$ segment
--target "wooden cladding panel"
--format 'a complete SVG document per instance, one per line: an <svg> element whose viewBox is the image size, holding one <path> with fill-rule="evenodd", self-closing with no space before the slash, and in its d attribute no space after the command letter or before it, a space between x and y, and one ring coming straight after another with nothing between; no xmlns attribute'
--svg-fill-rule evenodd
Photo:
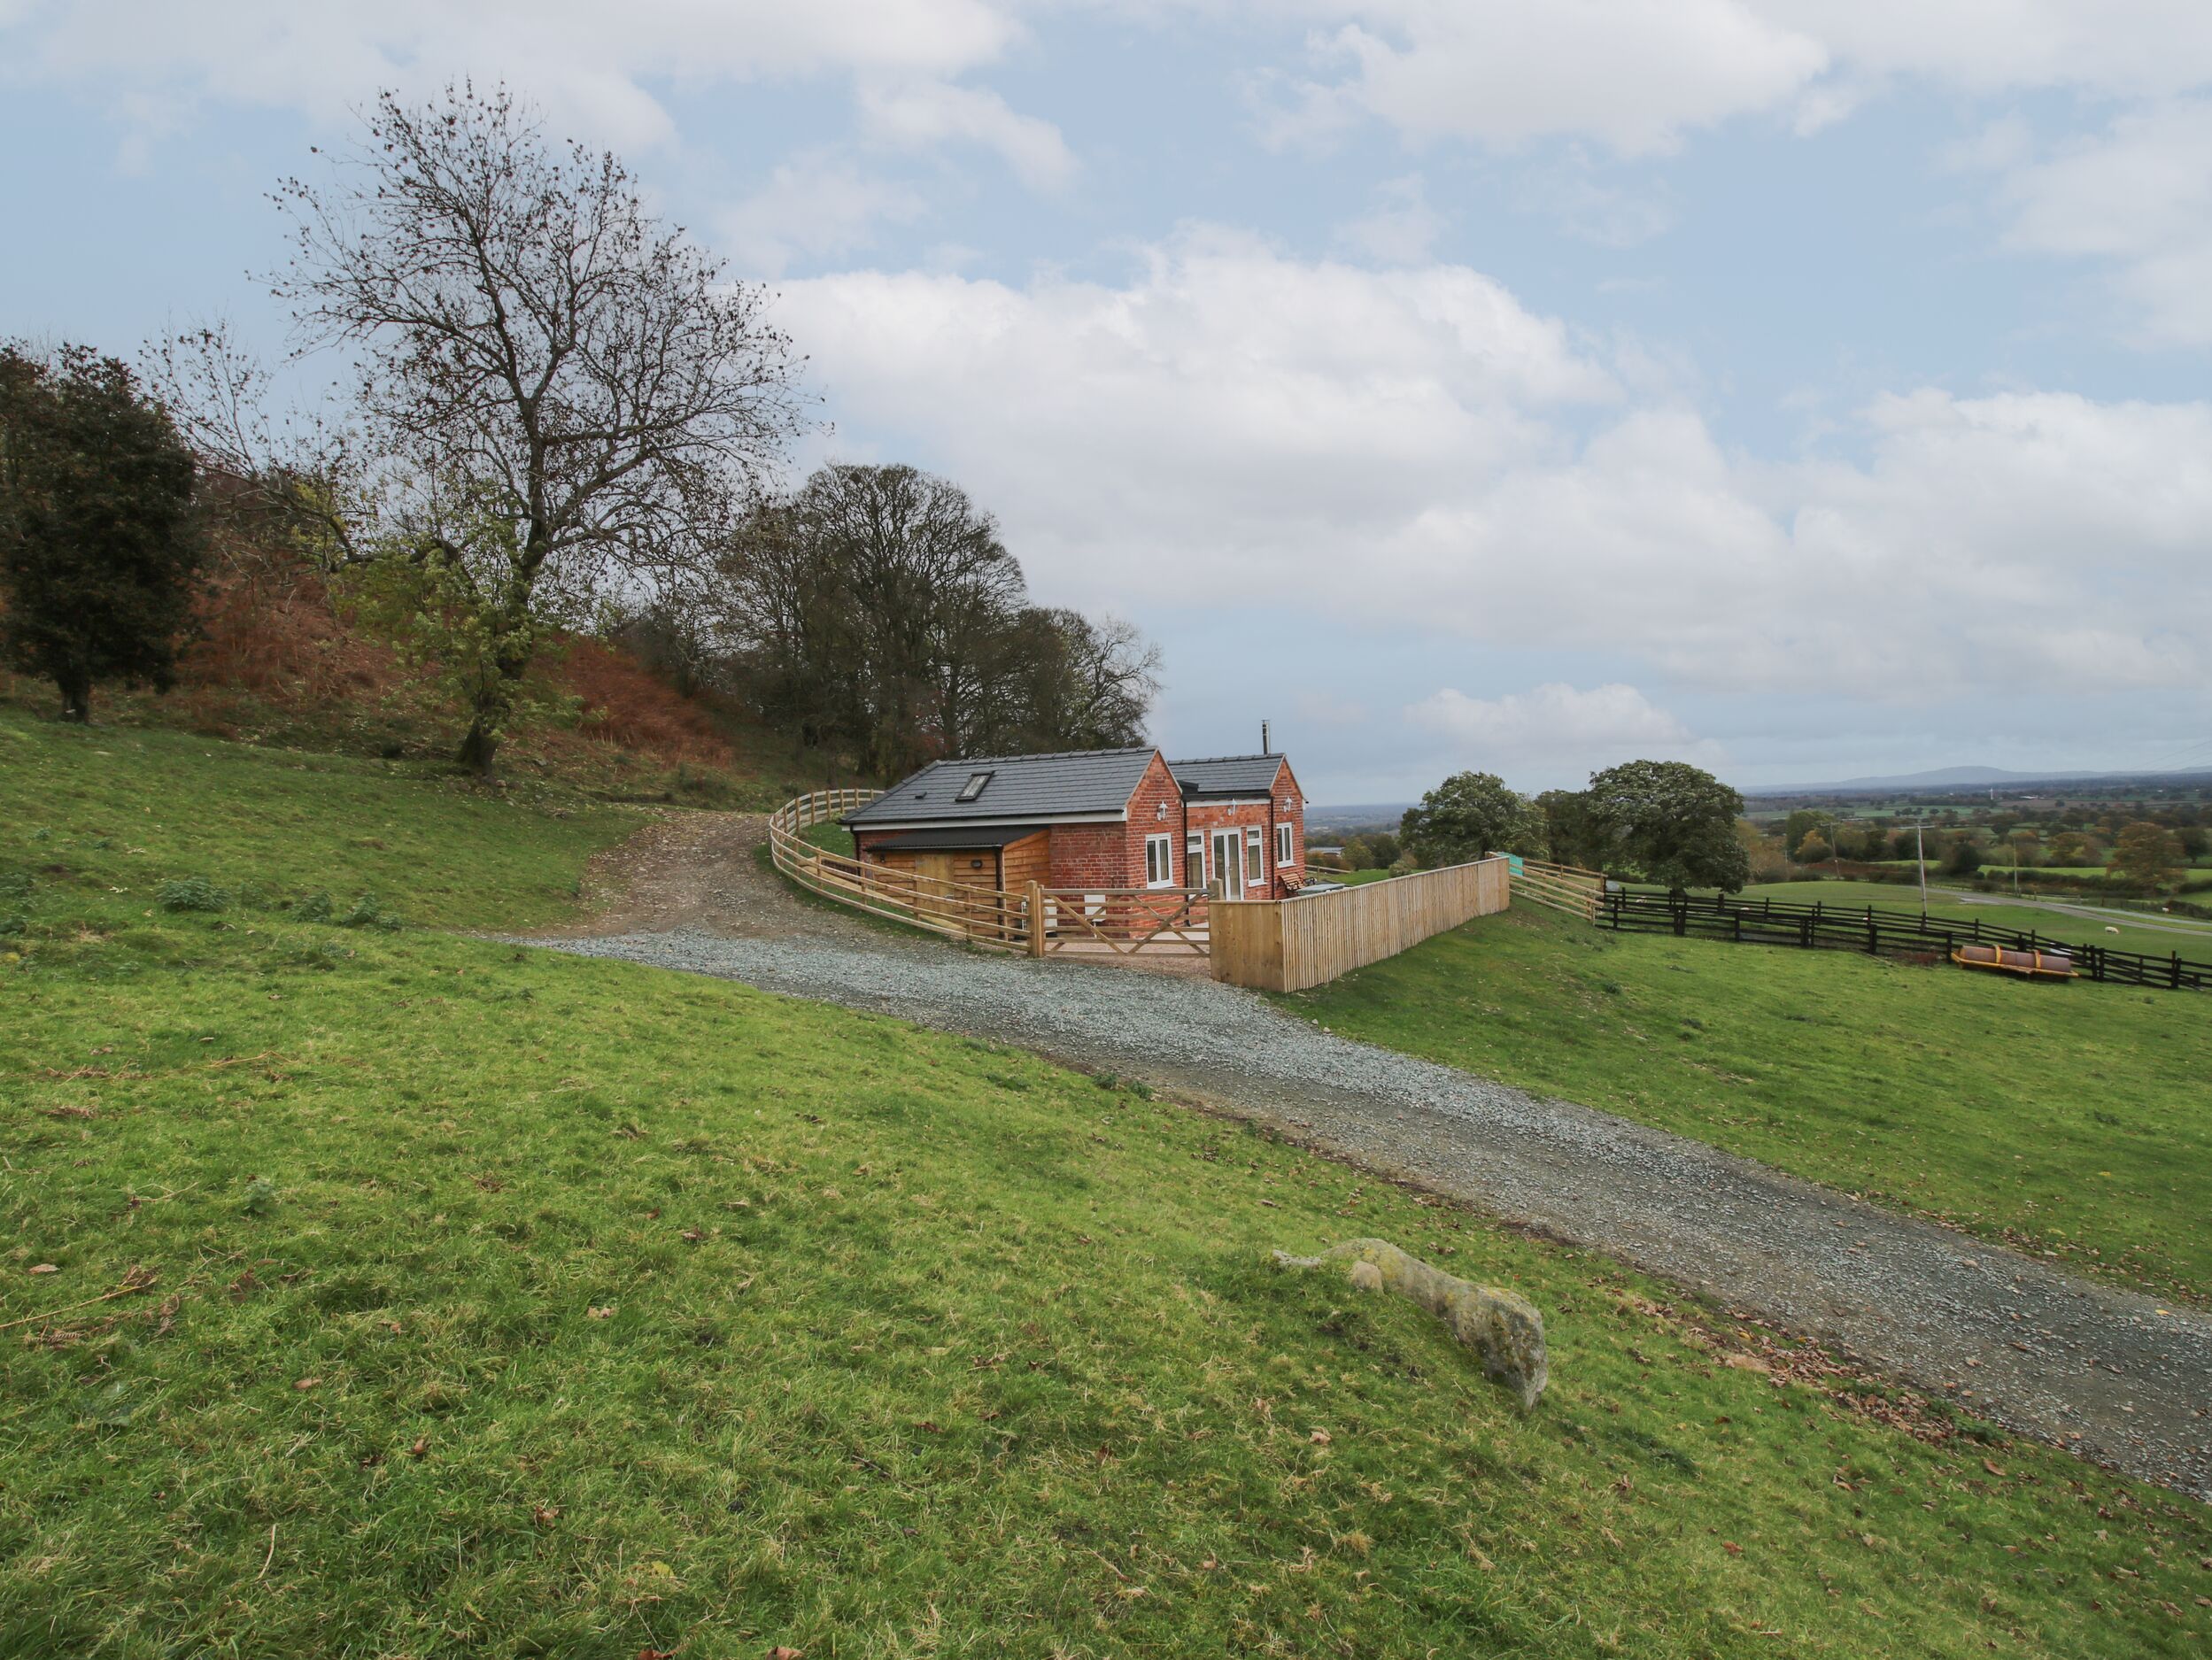
<svg viewBox="0 0 2212 1660"><path fill-rule="evenodd" d="M1050 831L1040 832L1009 844L1004 847L1002 876L998 885L1010 892L1022 894L1031 882L1048 883L1050 876Z"/></svg>
<svg viewBox="0 0 2212 1660"><path fill-rule="evenodd" d="M1326 983L1350 970L1398 954L1421 940L1478 916L1504 910L1509 902L1508 869L1504 859L1494 859L1279 901L1215 904L1210 910L1211 954L1216 978L1257 989L1295 991Z"/></svg>

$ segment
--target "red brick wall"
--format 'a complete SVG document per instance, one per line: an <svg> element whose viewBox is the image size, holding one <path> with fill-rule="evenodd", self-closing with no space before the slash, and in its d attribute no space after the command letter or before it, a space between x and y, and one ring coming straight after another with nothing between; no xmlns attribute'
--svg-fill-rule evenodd
<svg viewBox="0 0 2212 1660"><path fill-rule="evenodd" d="M1277 877L1288 874L1303 884L1306 874L1306 844L1303 814L1305 803L1302 790L1286 761L1278 773L1274 787L1274 811L1277 824L1288 822L1292 829L1292 863L1288 871L1276 871Z"/></svg>
<svg viewBox="0 0 2212 1660"><path fill-rule="evenodd" d="M1184 879L1180 791L1162 758L1156 753L1130 799L1125 823L1054 826L1052 832L1051 887L1091 890L1145 887L1145 841L1148 835L1168 834L1174 852L1174 876L1179 884Z"/></svg>
<svg viewBox="0 0 2212 1660"><path fill-rule="evenodd" d="M1287 891L1281 878L1288 875L1302 881L1305 872L1305 841L1303 796L1286 763L1279 771L1274 789L1272 816L1267 800L1257 799L1248 803L1193 803L1188 813L1192 832L1204 837L1214 829L1230 826L1257 828L1261 832L1262 870L1268 879L1263 885L1247 885L1245 897L1273 899L1283 897ZM1284 869L1275 866L1272 825L1286 822L1291 825L1293 863Z"/></svg>

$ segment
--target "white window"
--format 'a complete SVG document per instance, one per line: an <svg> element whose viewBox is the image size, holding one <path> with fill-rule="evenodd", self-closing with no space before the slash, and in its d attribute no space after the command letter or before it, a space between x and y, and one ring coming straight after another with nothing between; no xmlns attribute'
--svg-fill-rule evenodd
<svg viewBox="0 0 2212 1660"><path fill-rule="evenodd" d="M1203 889L1207 885L1205 873L1205 859L1203 837L1195 833L1187 836L1186 844L1185 887L1190 889Z"/></svg>
<svg viewBox="0 0 2212 1660"><path fill-rule="evenodd" d="M978 799L994 775L991 770L973 773L955 798L957 803L971 802Z"/></svg>
<svg viewBox="0 0 2212 1660"><path fill-rule="evenodd" d="M1146 836L1146 881L1148 888L1164 888L1173 886L1172 851L1172 837L1169 834L1155 834Z"/></svg>
<svg viewBox="0 0 2212 1660"><path fill-rule="evenodd" d="M1262 832L1258 826L1251 826L1246 830L1247 854L1247 885L1262 885L1266 879L1262 864Z"/></svg>
<svg viewBox="0 0 2212 1660"><path fill-rule="evenodd" d="M1279 867L1288 867L1295 863L1293 849L1293 830L1291 824L1280 823L1275 826L1276 862Z"/></svg>

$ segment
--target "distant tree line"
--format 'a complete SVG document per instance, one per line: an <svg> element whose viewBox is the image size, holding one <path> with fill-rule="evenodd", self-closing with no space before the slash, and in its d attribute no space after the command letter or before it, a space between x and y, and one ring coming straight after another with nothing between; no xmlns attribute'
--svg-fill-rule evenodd
<svg viewBox="0 0 2212 1660"><path fill-rule="evenodd" d="M1887 815L1861 820L1809 807L1791 810L1772 839L1752 830L1753 857L1764 878L1788 879L1792 868L1813 874L1826 867L1905 864L1922 858L1939 875L1972 878L1990 869L2098 870L2121 882L2154 887L2177 881L2212 843L2196 807L2152 808L2153 817L2136 818L2115 809L2096 815L2077 809L2033 822L2022 812L2008 809L1990 813L1983 823L1951 822L1915 829L1898 825Z"/></svg>

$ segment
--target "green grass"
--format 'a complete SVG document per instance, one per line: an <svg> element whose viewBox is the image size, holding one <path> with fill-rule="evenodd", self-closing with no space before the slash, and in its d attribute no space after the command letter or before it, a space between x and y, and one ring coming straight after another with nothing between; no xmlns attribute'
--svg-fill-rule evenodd
<svg viewBox="0 0 2212 1660"><path fill-rule="evenodd" d="M1681 1132L1885 1203L1922 1212L2096 1272L2203 1302L2212 1298L2212 1029L2195 994L2076 983L2037 984L1854 955L1605 931L1526 907L1471 924L1285 1003L1336 1031Z"/></svg>
<svg viewBox="0 0 2212 1660"><path fill-rule="evenodd" d="M1318 878L1350 885L1360 885L1388 878L1391 873L1385 869L1369 869L1352 871L1342 871L1311 866L1309 873Z"/></svg>
<svg viewBox="0 0 2212 1660"><path fill-rule="evenodd" d="M2212 1525L2204 1509L1816 1367L1768 1334L1671 1303L1656 1284L1237 1126L1006 1051L725 984L410 929L352 930L270 912L114 914L118 897L66 883L43 889L1 981L0 1168L0 1655L759 1656L775 1643L827 1655L1747 1655L2194 1654L2204 1642ZM1523 1419L1424 1314L1264 1260L1365 1232L1526 1292L1547 1315L1555 1383L1541 1410ZM613 827L520 806L479 822L468 798L388 778L394 817L477 877L416 897L418 923L540 916ZM241 886L242 867L361 873L352 843L362 775L338 768L284 777L293 814L266 814L262 763L215 752L195 776L229 840L106 856ZM52 838L94 839L141 794L129 761L88 775L65 812L0 767L0 856L19 857L30 807ZM33 730L14 760L67 751L78 736ZM137 1270L150 1288L82 1308Z"/></svg>
<svg viewBox="0 0 2212 1660"><path fill-rule="evenodd" d="M67 729L0 709L0 878L29 879L27 903L0 895L0 911L22 916L31 936L73 934L83 922L124 930L158 910L161 883L199 876L217 885L244 927L256 912L279 913L310 893L329 893L341 911L365 892L398 914L464 927L519 925L553 915L575 897L578 857L619 840L645 821L637 809L592 802L552 785L520 784L495 791L421 763L356 760L247 746L157 730Z"/></svg>
<svg viewBox="0 0 2212 1660"><path fill-rule="evenodd" d="M850 830L836 821L826 821L808 827L799 834L800 839L828 853L850 858L856 857L856 845Z"/></svg>

